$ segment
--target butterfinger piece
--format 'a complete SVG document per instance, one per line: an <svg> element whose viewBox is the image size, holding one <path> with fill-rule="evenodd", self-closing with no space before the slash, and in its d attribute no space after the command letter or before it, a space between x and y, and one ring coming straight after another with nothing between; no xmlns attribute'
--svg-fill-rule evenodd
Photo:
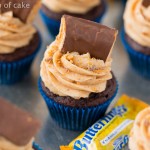
<svg viewBox="0 0 150 150"><path fill-rule="evenodd" d="M23 146L29 143L30 141L34 136L37 132L40 126L40 125L39 121L34 118L28 113L13 105L5 100L4 101L1 97L0 99L0 137L2 137L8 140L12 143L19 146Z"/></svg>
<svg viewBox="0 0 150 150"><path fill-rule="evenodd" d="M9 2L6 2L6 0L0 0L1 7L0 12L3 13L10 11L12 11L14 16L15 17L19 18L21 21L26 22L32 22L36 15L41 5L41 0L9 0ZM8 8L4 7L6 5L4 4L9 4L9 7Z"/></svg>
<svg viewBox="0 0 150 150"><path fill-rule="evenodd" d="M79 54L83 54L90 53L91 57L92 57L106 61L109 57L111 53L113 46L116 40L117 34L118 33L117 30L113 29L110 28L103 25L86 20L70 16L66 15L65 14L62 18L61 23L60 32L57 38L60 42L61 43L59 48L63 53L72 52L78 52Z"/></svg>

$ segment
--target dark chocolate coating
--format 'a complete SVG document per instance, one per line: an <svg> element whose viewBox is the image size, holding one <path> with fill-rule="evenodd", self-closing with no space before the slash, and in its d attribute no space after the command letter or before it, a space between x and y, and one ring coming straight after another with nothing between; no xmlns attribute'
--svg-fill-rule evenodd
<svg viewBox="0 0 150 150"><path fill-rule="evenodd" d="M149 5L150 7L150 0L143 0L142 5L147 8Z"/></svg>
<svg viewBox="0 0 150 150"><path fill-rule="evenodd" d="M32 39L29 45L26 46L21 48L16 49L16 51L12 53L8 54L0 54L0 62L10 62L19 60L26 57L30 55L36 51L39 45L40 39L40 37L38 33L35 33L35 34Z"/></svg>
<svg viewBox="0 0 150 150"><path fill-rule="evenodd" d="M66 12L65 11L63 12L57 13L51 10L44 5L43 4L41 8L42 10L48 17L53 19L56 20L60 21L61 19L61 18L64 14L69 15L76 17L77 17L89 20L94 20L100 16L102 15L105 10L105 4L104 0L102 0L100 4L97 6L91 9L91 10L84 14L78 14Z"/></svg>
<svg viewBox="0 0 150 150"><path fill-rule="evenodd" d="M113 96L115 92L117 87L117 83L115 78L114 75L112 79L107 81L107 85L106 90L100 93L91 93L89 97L87 98L81 98L78 100L75 99L71 97L67 96L61 97L63 96L59 96L53 93L46 87L45 86L43 82L41 81L42 88L43 90L49 98L53 99L54 101L63 105L73 107L82 108L87 107L96 106L105 102Z"/></svg>
<svg viewBox="0 0 150 150"><path fill-rule="evenodd" d="M150 47L146 47L139 44L135 41L128 35L125 33L125 38L126 40L133 49L146 55L150 55Z"/></svg>
<svg viewBox="0 0 150 150"><path fill-rule="evenodd" d="M37 132L40 126L39 121L38 121L35 119L28 113L22 110L3 99L1 97L0 99L0 136L3 137L14 144L19 146L23 146L27 145Z"/></svg>
<svg viewBox="0 0 150 150"><path fill-rule="evenodd" d="M2 13L9 11L13 11L14 18L15 17L16 17L20 19L21 21L26 22L27 19L30 14L30 13L32 10L32 9L37 2L38 1L40 0L8 0L10 1L4 0L0 0L0 4L2 5L1 12ZM14 4L21 4L22 2L26 4L28 4L31 6L28 8L14 8ZM10 5L11 6L7 8L3 6L5 5L3 4L8 4L11 3Z"/></svg>
<svg viewBox="0 0 150 150"><path fill-rule="evenodd" d="M90 21L79 18L74 17L66 15L64 15L66 30L64 34L65 34L65 38L63 44L62 49L61 49L63 53L72 52L79 52L79 54L83 54L90 53L91 57L92 57L106 61L108 57L111 52L113 45L116 39L117 31L117 30L109 28L109 27Z"/></svg>

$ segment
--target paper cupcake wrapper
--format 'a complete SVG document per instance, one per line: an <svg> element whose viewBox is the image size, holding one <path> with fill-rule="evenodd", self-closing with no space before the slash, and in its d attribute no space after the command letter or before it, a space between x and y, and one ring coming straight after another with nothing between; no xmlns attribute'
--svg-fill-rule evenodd
<svg viewBox="0 0 150 150"><path fill-rule="evenodd" d="M135 50L129 45L125 38L125 32L123 28L121 32L121 37L123 45L124 45L125 49L128 54L131 64L133 68L137 73L145 78L150 79L150 56L146 55Z"/></svg>
<svg viewBox="0 0 150 150"><path fill-rule="evenodd" d="M41 80L40 78L38 84L39 90L46 103L51 116L54 121L61 127L69 130L82 131L86 129L94 123L101 117L104 115L108 107L116 95L118 90L118 86L113 96L105 102L104 103L94 107L77 108L71 107L70 107L57 103L46 95L41 86Z"/></svg>
<svg viewBox="0 0 150 150"><path fill-rule="evenodd" d="M37 143L33 142L33 149L36 150L43 150Z"/></svg>
<svg viewBox="0 0 150 150"><path fill-rule="evenodd" d="M123 4L126 4L127 0L122 0Z"/></svg>
<svg viewBox="0 0 150 150"><path fill-rule="evenodd" d="M42 18L43 22L44 22L50 34L55 37L59 32L60 25L60 21L56 20L53 19L48 17L42 10L40 10L40 14ZM103 11L100 15L99 17L98 17L94 20L92 21L99 23L102 19L107 9L107 5L105 1L104 0L105 7Z"/></svg>
<svg viewBox="0 0 150 150"><path fill-rule="evenodd" d="M0 60L0 82L1 86L3 84L10 85L8 84L13 84L21 80L29 71L32 63L36 55L40 49L41 45L41 37L40 35L40 40L39 45L36 51L32 54L20 60L11 62L1 62Z"/></svg>

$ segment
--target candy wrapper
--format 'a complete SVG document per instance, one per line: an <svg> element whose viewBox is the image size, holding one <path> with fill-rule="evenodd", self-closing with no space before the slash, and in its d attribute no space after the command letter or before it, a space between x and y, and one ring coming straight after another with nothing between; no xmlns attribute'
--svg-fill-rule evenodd
<svg viewBox="0 0 150 150"><path fill-rule="evenodd" d="M125 95L123 95L118 101L114 108L106 115L98 121L83 133L69 144L68 146L61 146L60 149L63 150L121 150L128 142L128 137L133 124L135 118L138 113L149 105L137 99L129 97Z"/></svg>

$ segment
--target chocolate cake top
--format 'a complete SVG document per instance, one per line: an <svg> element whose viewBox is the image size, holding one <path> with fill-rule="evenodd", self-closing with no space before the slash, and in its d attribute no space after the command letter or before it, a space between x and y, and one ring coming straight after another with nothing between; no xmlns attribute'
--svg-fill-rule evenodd
<svg viewBox="0 0 150 150"><path fill-rule="evenodd" d="M10 0L8 1L4 0L0 0L1 7L0 8L0 13L4 13L10 11L12 11L14 16L15 17L19 18L21 21L26 22L32 21L35 16L36 12L37 13L41 3L41 0Z"/></svg>
<svg viewBox="0 0 150 150"><path fill-rule="evenodd" d="M0 98L0 136L3 137L16 145L21 146L23 146L29 143L32 138L37 132L40 126L40 122L35 119L28 113L13 105L7 101L2 98Z"/></svg>
<svg viewBox="0 0 150 150"><path fill-rule="evenodd" d="M150 6L150 0L143 0L142 4L145 8L146 7Z"/></svg>
<svg viewBox="0 0 150 150"><path fill-rule="evenodd" d="M90 21L79 18L74 17L66 15L65 14L62 18L62 20L60 32L58 37L61 41L60 48L63 53L72 52L79 52L79 54L81 54L90 53L91 57L92 57L106 61L109 56L110 55L118 33L116 29L113 29L103 25Z"/></svg>

